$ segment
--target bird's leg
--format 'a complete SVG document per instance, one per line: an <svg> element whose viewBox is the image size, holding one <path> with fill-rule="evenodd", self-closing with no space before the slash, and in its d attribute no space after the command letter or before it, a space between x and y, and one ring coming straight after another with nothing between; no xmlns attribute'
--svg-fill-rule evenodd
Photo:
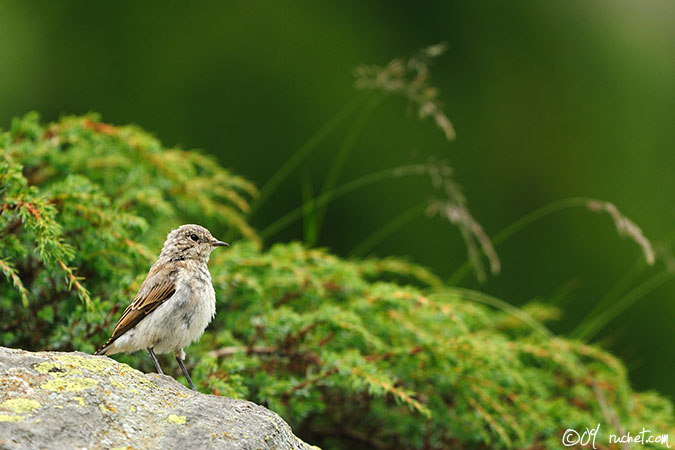
<svg viewBox="0 0 675 450"><path fill-rule="evenodd" d="M176 359L178 363L181 368L183 373L187 380L191 389L196 391L196 389L193 384L186 368L182 359L177 356L176 355Z"/></svg>
<svg viewBox="0 0 675 450"><path fill-rule="evenodd" d="M147 348L147 349L152 360L155 366L156 370L158 374L163 374L163 372L155 354L152 348L151 347Z"/></svg>

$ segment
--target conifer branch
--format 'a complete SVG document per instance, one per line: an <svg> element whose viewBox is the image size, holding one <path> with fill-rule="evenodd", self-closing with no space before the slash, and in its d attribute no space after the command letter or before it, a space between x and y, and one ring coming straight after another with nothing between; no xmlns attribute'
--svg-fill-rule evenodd
<svg viewBox="0 0 675 450"><path fill-rule="evenodd" d="M60 259L56 260L60 266L66 274L69 281L69 290L74 285L80 297L86 304L89 309L93 307L91 300L90 295L86 288L78 281L85 279L81 277L76 277L73 273L73 269L69 267Z"/></svg>

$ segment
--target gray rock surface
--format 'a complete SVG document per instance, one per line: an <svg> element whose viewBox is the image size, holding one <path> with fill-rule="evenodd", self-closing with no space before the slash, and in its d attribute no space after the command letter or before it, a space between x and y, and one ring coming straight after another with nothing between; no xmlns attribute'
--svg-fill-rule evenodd
<svg viewBox="0 0 675 450"><path fill-rule="evenodd" d="M107 357L78 353L40 352L36 353L0 347L0 449L277 449L308 449L313 448L295 436L289 426L274 412L250 402L203 394L189 390L170 377L156 374L145 374Z"/></svg>

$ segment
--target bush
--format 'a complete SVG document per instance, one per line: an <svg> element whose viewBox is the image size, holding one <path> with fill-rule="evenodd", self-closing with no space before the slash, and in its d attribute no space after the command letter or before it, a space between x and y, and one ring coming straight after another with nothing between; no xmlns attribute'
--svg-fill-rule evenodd
<svg viewBox="0 0 675 450"><path fill-rule="evenodd" d="M34 350L76 350L91 352L105 341L122 309L128 304L157 255L167 232L180 223L199 222L221 237L226 229L241 236L231 249L215 252L210 265L218 300L218 314L200 342L188 349L188 361L200 390L260 402L282 415L304 439L331 448L560 448L562 434L567 427L581 430L602 423L597 443L603 446L609 433L639 432L644 427L658 433L674 433L672 404L653 393L636 393L631 390L623 364L601 349L551 335L535 318L555 317L555 311L538 304L504 314L479 302L495 303L479 293L447 287L422 267L397 259L344 260L319 249L308 248L299 243L277 244L266 250L244 219L254 187L198 152L162 148L156 140L136 127L104 125L97 116L69 117L43 127L35 114L28 114L0 136L0 269L8 280L0 285L0 344ZM146 354L119 357L139 369L153 370Z"/></svg>

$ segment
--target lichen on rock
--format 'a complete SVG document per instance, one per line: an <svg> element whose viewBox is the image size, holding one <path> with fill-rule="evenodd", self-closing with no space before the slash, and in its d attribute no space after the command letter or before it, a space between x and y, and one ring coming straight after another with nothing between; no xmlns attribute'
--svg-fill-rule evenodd
<svg viewBox="0 0 675 450"><path fill-rule="evenodd" d="M156 374L144 374L128 366L105 357L74 353L42 352L35 353L0 347L0 448L191 448L262 449L307 449L312 448L292 434L289 426L274 412L253 403L190 391L170 377Z"/></svg>
<svg viewBox="0 0 675 450"><path fill-rule="evenodd" d="M20 398L13 398L0 403L0 408L5 408L12 409L16 413L22 413L29 412L37 408L41 407L40 403L32 399Z"/></svg>

